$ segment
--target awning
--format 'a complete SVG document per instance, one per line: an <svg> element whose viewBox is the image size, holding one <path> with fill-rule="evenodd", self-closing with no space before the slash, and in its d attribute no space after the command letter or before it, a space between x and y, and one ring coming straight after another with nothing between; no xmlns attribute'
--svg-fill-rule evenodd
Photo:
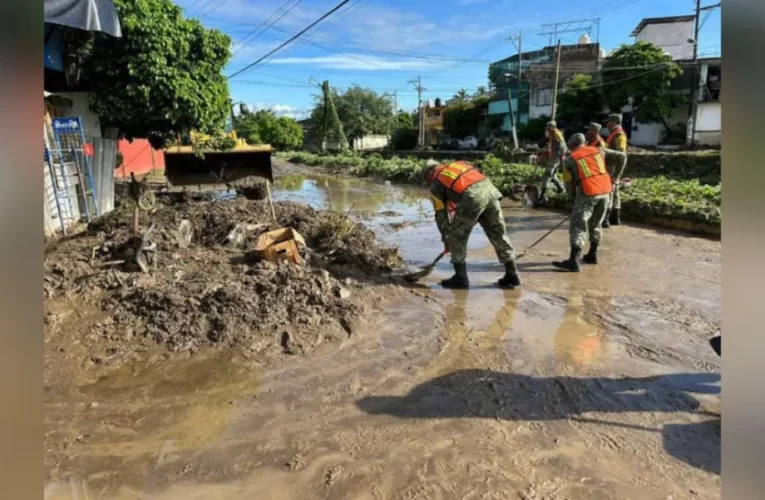
<svg viewBox="0 0 765 500"><path fill-rule="evenodd" d="M117 13L112 0L44 0L44 22L76 28L87 31L100 31L115 37L121 37L121 30Z"/></svg>
<svg viewBox="0 0 765 500"><path fill-rule="evenodd" d="M49 102L53 105L61 106L62 105L67 105L71 107L73 103L72 100L67 97L57 94L46 91L44 91L44 99Z"/></svg>

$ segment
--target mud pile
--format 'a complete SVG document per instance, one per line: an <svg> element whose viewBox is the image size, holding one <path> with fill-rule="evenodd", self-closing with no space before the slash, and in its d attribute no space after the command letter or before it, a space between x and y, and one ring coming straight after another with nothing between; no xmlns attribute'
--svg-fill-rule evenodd
<svg viewBox="0 0 765 500"><path fill-rule="evenodd" d="M162 205L152 214L142 214L142 229L154 225L150 238L157 248L157 263L145 274L120 259L137 239L131 234L131 217L126 211L115 211L92 222L85 233L53 243L46 248L44 289L47 303L64 300L77 304L91 304L103 313L98 320L71 333L71 322L60 312L46 312L46 338L69 334L78 335L87 343L103 345L107 358L159 344L172 351L194 351L204 346L236 346L252 351L275 350L296 354L330 339L346 337L353 332L355 319L391 290L382 285L389 281L385 273L402 264L397 249L379 246L372 231L338 213L314 210L310 206L289 202L274 203L277 222L273 222L268 202L238 198L233 200ZM305 264L263 262L251 251L259 234L279 227L293 227L306 240Z"/></svg>

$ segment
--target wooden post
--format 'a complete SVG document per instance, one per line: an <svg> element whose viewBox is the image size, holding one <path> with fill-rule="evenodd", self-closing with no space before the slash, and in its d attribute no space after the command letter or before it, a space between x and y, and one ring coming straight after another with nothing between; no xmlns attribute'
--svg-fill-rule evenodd
<svg viewBox="0 0 765 500"><path fill-rule="evenodd" d="M552 115L551 119L555 120L557 108L557 99L558 89L559 75L560 63L561 43L558 39L557 48L555 78L555 82L553 91L552 110Z"/></svg>
<svg viewBox="0 0 765 500"><path fill-rule="evenodd" d="M274 206L273 204L270 186L270 181L266 179L267 193L268 199L274 223L277 223Z"/></svg>

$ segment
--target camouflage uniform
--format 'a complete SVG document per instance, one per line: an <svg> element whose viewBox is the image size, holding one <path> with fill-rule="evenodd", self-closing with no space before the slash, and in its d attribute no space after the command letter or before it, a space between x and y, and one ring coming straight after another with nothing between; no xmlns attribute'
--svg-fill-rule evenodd
<svg viewBox="0 0 765 500"><path fill-rule="evenodd" d="M448 189L439 182L433 182L430 187L431 195L435 210L435 219L445 245L451 251L451 261L456 264L465 263L466 257L468 240L473 228L477 223L481 225L494 249L500 262L505 263L515 262L515 253L512 245L506 234L504 218L500 204L501 194L489 179L484 179L469 187L461 196ZM450 201L457 205L453 218L450 223L446 207Z"/></svg>
<svg viewBox="0 0 765 500"><path fill-rule="evenodd" d="M542 198L549 187L550 183L554 184L556 188L559 192L563 191L563 186L560 181L556 176L556 174L560 166L561 158L566 155L567 149L566 144L562 134L556 127L555 122L548 122L548 130L553 127L554 131L550 133L548 151L549 155L543 177L541 186Z"/></svg>
<svg viewBox="0 0 765 500"><path fill-rule="evenodd" d="M609 207L610 194L606 194L594 196L588 196L584 194L578 181L576 164L571 157L566 157L563 168L570 173L564 177L572 180L566 183L566 189L570 196L574 198L574 204L570 220L569 234L570 238L570 244L572 248L584 248L589 232L589 242L599 244L602 236L602 225ZM623 170L626 159L626 153L605 149L606 165L617 170Z"/></svg>
<svg viewBox="0 0 765 500"><path fill-rule="evenodd" d="M608 167L614 186L611 198L610 208L618 210L621 208L621 203L619 187L619 182L626 166L626 159L618 168L609 162L607 162ZM626 156L627 144L627 135L623 132L616 135L607 145L607 149L618 151L624 153Z"/></svg>

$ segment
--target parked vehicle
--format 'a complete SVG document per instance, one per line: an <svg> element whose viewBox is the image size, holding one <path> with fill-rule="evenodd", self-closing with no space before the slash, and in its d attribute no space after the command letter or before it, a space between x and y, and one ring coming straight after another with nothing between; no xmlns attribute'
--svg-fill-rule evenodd
<svg viewBox="0 0 765 500"><path fill-rule="evenodd" d="M474 136L469 136L464 139L459 141L458 142L458 150L467 150L476 149L478 146L478 139Z"/></svg>

